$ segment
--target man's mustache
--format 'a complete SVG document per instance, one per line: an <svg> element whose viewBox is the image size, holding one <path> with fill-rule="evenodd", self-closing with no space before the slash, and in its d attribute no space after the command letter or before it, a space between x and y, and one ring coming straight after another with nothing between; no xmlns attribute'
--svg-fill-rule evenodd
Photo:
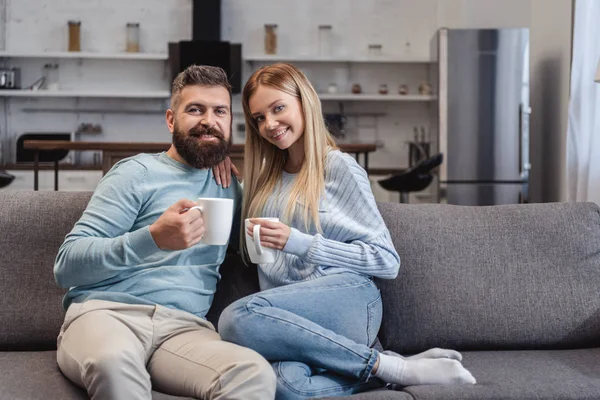
<svg viewBox="0 0 600 400"><path fill-rule="evenodd" d="M220 139L225 140L223 133L213 127L194 127L189 130L188 134L191 136L195 136L199 137L203 135L210 135Z"/></svg>

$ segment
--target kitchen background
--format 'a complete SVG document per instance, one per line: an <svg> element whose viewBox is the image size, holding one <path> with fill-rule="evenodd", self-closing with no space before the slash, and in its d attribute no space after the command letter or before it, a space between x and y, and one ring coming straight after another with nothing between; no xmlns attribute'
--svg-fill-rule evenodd
<svg viewBox="0 0 600 400"><path fill-rule="evenodd" d="M360 83L362 92L376 94L382 84L386 84L390 96L386 100L352 101L324 100L324 110L329 113L340 113L340 105L348 119L345 136L339 140L348 143L377 143L378 149L369 157L373 183L388 172L408 167L408 142L414 139L414 129L425 133L427 141L436 142L435 101L425 96L397 99L399 85L407 85L411 95L419 95L419 84L435 81L430 72L436 48L436 35L439 28L530 28L530 160L531 164L529 196L532 202L564 200L565 151L571 50L572 0L336 0L328 1L222 0L221 40L242 44L243 82L256 67L264 64L264 24L277 24L277 57L297 64L304 70L320 92L327 93L333 83L339 94L349 92L353 83ZM20 67L22 87L33 84L49 63L60 90L71 91L70 97L22 97L0 90L0 164L17 178L9 188L32 188L32 171L10 168L16 161L17 138L27 132L78 132L74 140L162 142L171 141L164 120L171 77L166 56L168 43L192 39L192 0L91 0L84 2L72 0L1 0L0 59L5 67ZM85 169L61 171L61 189L93 189L102 173L88 167L99 159L90 152L68 158L88 165ZM103 54L103 58L81 57L14 57L14 53L64 52L68 49L68 20L81 20L81 51ZM140 52L150 54L146 59L111 56L126 49L126 26L128 22L139 22ZM320 56L319 25L331 25L331 57L344 61L325 63L305 60ZM242 117L239 96L234 97L234 143L243 143ZM398 194L388 192L373 184L377 200L398 201ZM377 57L403 62L355 63L347 60L372 56L378 51ZM41 188L52 189L52 171L42 171ZM410 198L411 202L432 201L431 190ZM369 49L369 44L380 44L382 49Z"/></svg>

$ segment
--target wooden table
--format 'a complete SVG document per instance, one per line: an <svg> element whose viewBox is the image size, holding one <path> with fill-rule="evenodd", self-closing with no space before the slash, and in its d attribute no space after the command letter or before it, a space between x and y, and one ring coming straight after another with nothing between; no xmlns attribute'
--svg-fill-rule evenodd
<svg viewBox="0 0 600 400"><path fill-rule="evenodd" d="M102 156L103 164L102 169L104 174L110 169L115 162L123 158L140 153L155 153L168 150L172 143L128 142L81 142L61 141L27 140L22 144L25 149L33 150L34 154L34 163L33 167L34 175L34 190L38 190L39 164L39 155L41 151L58 150L71 150L86 151L93 150L102 151ZM360 162L359 155L363 153L363 167L368 172L368 159L369 153L373 152L377 149L375 144L338 144L340 150L349 153L353 153L357 161ZM233 144L230 156L234 162L243 159L244 145L240 144ZM58 191L58 176L59 166L58 161L54 161L54 190Z"/></svg>

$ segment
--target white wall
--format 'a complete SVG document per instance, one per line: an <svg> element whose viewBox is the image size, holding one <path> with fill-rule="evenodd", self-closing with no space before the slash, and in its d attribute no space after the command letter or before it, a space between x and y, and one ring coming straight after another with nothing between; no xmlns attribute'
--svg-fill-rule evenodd
<svg viewBox="0 0 600 400"><path fill-rule="evenodd" d="M430 55L430 42L437 28L437 0L377 0L373 1L341 0L326 1L310 0L301 2L291 1L261 0L249 2L242 0L223 0L223 40L243 43L243 52L247 56L263 53L264 23L278 23L278 54L297 56L318 56L318 24L332 24L333 56L368 57L368 44L378 43L382 45L382 52L385 56L428 59ZM377 143L381 146L369 161L372 168L399 168L408 166L408 148L406 141L412 139L414 126L424 126L427 132L431 131L429 119L431 104L426 102L345 102L344 112L350 115L346 141L357 142ZM330 64L296 63L306 74L319 92L324 92L330 82L336 83L340 92L349 92L352 83L360 83L364 93L377 93L380 84L386 84L390 93L397 93L400 84L409 84L411 93L416 94L420 82L431 81L427 64ZM323 105L326 112L339 112L339 102L325 101ZM245 64L246 76L262 64Z"/></svg>
<svg viewBox="0 0 600 400"><path fill-rule="evenodd" d="M533 112L531 125L532 199L536 201L561 200L564 189L564 133L566 129L571 31L571 0L330 0L222 0L222 35L224 40L242 43L244 55L263 53L263 23L278 23L279 54L300 55L314 54L317 46L317 25L333 24L335 55L366 55L369 42L383 44L383 52L391 56L429 57L431 44L438 27L464 28L471 27L531 27L531 101ZM165 52L167 42L191 38L191 0L86 0L0 0L6 4L6 49L24 51L65 50L67 41L67 19L82 20L82 48L92 51L119 51L124 47L125 23L131 21L141 22L141 51ZM4 104L9 117L0 104L0 125L4 159L8 158L16 136L34 130L73 131L82 122L101 123L105 131L98 140L168 141L169 137L164 124L165 101L156 100L77 100L11 99ZM429 105L424 103L345 103L345 113L364 115L350 118L348 141L377 142L383 146L371 159L372 167L406 167L408 162L406 141L412 139L414 125L429 127ZM63 85L98 87L109 85L120 88L169 89L168 75L165 62L62 60L60 68ZM413 94L419 82L430 78L424 65L396 65L386 66L363 66L351 69L350 81L360 81L364 90L373 90L381 83L388 83L390 93L396 92L398 83L409 83ZM323 67L303 65L319 90L332 81L341 81L346 64ZM30 109L51 107L116 109L139 110L132 114L100 113L39 113ZM325 103L325 111L338 111L338 103ZM234 105L238 111L234 122L241 122L239 98ZM26 73L31 77L41 68L41 62ZM245 77L258 65L245 64ZM237 132L235 139L239 143L243 136Z"/></svg>
<svg viewBox="0 0 600 400"><path fill-rule="evenodd" d="M449 27L530 27L530 82L532 115L530 121L530 160L532 165L530 195L533 202L566 200L566 136L568 112L571 53L573 0L439 0L438 18L441 26L445 24Z"/></svg>
<svg viewBox="0 0 600 400"><path fill-rule="evenodd" d="M391 55L427 57L432 47L430 41L439 27L458 28L507 28L530 27L531 120L530 133L530 160L532 164L530 195L532 202L566 200L565 172L566 168L566 134L569 91L572 19L572 0L403 0L349 1L339 0L324 2L316 0L300 2L269 0L224 0L223 34L226 39L243 43L245 52L252 53L262 51L262 23L278 23L282 54L305 54L315 50L317 41L317 25L326 23L334 26L338 54L364 54L367 43L382 43L384 51ZM407 166L407 150L404 142L411 139L413 125L427 124L427 107L422 104L354 104L348 109L357 112L370 110L386 113L386 117L377 119L375 129L361 132L360 141L380 141L385 147L377 151L373 166ZM427 77L422 71L397 68L388 72L416 82ZM370 77L382 77L382 72L376 71Z"/></svg>
<svg viewBox="0 0 600 400"><path fill-rule="evenodd" d="M67 20L81 20L81 51L112 53L125 51L126 22L140 22L141 52L166 53L168 41L187 40L191 38L191 1L131 0L126 1L114 0L1 0L0 5L6 7L6 29L0 29L5 39L4 50L18 52L67 51L68 42ZM130 141L170 141L164 120L167 101L158 99L118 99L62 98L58 99L38 98L0 98L0 108L3 112L0 126L3 148L2 157L9 162L14 162L16 139L25 132L74 132L81 123L101 124L105 132L100 135L82 135L81 140ZM59 76L61 89L139 91L170 90L170 77L166 61L134 61L78 59L7 59L3 65L22 67L22 85L27 86L40 77L45 63L59 63ZM45 112L49 108L67 110L64 112ZM83 156L91 161L91 153ZM90 109L95 112L76 112Z"/></svg>
<svg viewBox="0 0 600 400"><path fill-rule="evenodd" d="M531 102L532 106L531 127L532 132L530 153L533 166L531 177L531 194L534 201L567 201L566 172L566 134L567 130L572 44L572 36L573 0L531 0Z"/></svg>

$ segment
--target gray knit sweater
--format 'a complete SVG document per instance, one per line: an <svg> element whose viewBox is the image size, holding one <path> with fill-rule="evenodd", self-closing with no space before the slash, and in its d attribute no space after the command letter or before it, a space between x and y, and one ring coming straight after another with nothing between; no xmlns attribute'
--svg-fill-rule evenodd
<svg viewBox="0 0 600 400"><path fill-rule="evenodd" d="M387 279L394 279L398 274L400 259L391 240L390 234L378 210L366 172L352 157L335 149L328 154L326 165L325 193L319 204L319 215L322 234L312 227L306 232L304 225L299 218L295 217L290 224L292 231L285 247L278 255L274 263L259 265L259 277L261 290L306 280L333 273L350 272ZM297 175L284 172L282 178L273 194L269 197L261 216L282 218L290 190Z"/></svg>

